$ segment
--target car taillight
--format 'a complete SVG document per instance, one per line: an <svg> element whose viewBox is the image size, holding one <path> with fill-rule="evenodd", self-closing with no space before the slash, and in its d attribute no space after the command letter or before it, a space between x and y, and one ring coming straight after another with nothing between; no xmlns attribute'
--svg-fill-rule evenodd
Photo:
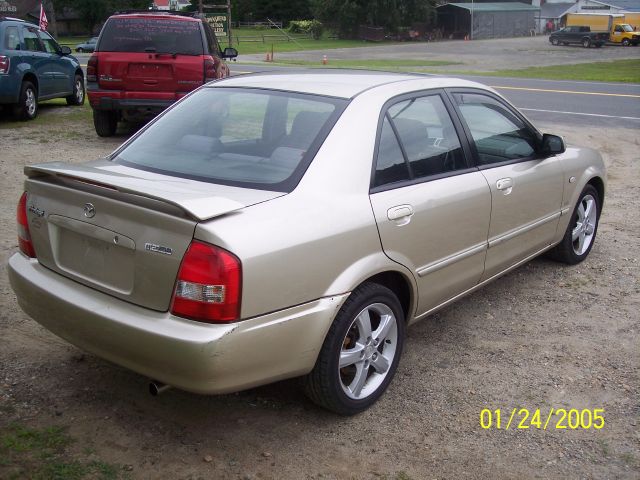
<svg viewBox="0 0 640 480"><path fill-rule="evenodd" d="M6 74L9 72L10 62L10 58L7 56L0 55L0 74Z"/></svg>
<svg viewBox="0 0 640 480"><path fill-rule="evenodd" d="M87 65L87 73L86 77L88 82L96 82L97 80L98 59L97 55L93 54L89 59Z"/></svg>
<svg viewBox="0 0 640 480"><path fill-rule="evenodd" d="M27 194L25 191L21 197L18 204L17 211L18 240L20 249L27 257L36 258L35 250L32 243L28 224L27 211Z"/></svg>
<svg viewBox="0 0 640 480"><path fill-rule="evenodd" d="M210 58L206 58L204 61L204 83L206 83L212 80L216 80L216 69L215 62Z"/></svg>
<svg viewBox="0 0 640 480"><path fill-rule="evenodd" d="M239 319L240 309L241 281L241 264L239 259L229 252L216 246L194 240L190 245L182 261L178 275L171 308L171 314L199 321L214 323L232 322Z"/></svg>

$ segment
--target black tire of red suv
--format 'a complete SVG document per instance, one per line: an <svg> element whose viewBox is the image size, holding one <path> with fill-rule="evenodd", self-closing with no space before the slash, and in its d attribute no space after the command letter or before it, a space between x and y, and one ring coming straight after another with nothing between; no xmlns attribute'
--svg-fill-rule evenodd
<svg viewBox="0 0 640 480"><path fill-rule="evenodd" d="M82 75L76 73L74 80L74 86L72 95L66 97L66 101L68 105L77 106L83 105L85 100L85 88L84 79Z"/></svg>
<svg viewBox="0 0 640 480"><path fill-rule="evenodd" d="M18 103L14 108L14 115L19 119L24 121L33 119L37 116L38 108L37 98L38 98L37 90L33 83L25 80L22 84Z"/></svg>
<svg viewBox="0 0 640 480"><path fill-rule="evenodd" d="M113 111L97 110L93 110L93 116L94 126L97 134L102 137L108 137L112 136L116 133L117 125L118 120L117 113Z"/></svg>

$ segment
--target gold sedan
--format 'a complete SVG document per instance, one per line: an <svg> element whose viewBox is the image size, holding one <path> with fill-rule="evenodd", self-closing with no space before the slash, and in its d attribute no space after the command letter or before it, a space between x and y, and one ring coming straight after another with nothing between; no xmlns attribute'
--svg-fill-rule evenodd
<svg viewBox="0 0 640 480"><path fill-rule="evenodd" d="M156 393L172 386L198 393L227 393L291 377L303 377L305 390L316 403L340 414L355 414L369 407L382 395L393 378L401 355L407 326L544 252L570 265L585 259L593 245L604 197L606 173L600 154L587 148L566 147L561 137L539 132L521 113L490 88L464 80L377 73L237 76L204 86L170 108L106 159L81 164L50 163L26 167L26 190L19 203L17 216L20 251L9 260L9 278L22 308L37 322L77 346L154 379L151 389Z"/></svg>

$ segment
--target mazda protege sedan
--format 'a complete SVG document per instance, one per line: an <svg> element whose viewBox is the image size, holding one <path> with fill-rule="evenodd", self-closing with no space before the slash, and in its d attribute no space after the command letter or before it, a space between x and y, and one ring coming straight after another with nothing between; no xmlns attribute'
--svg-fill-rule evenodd
<svg viewBox="0 0 640 480"><path fill-rule="evenodd" d="M24 311L55 334L88 351L153 379L156 390L173 387L204 394L232 392L292 377L301 377L310 399L329 410L346 415L362 412L379 398L391 382L401 356L407 326L542 253L572 265L584 260L593 246L605 191L605 168L599 154L587 148L566 147L561 137L541 133L516 109L490 88L464 80L380 73L317 73L240 76L205 85L174 105L106 158L82 164L49 163L26 167L25 191L16 209L20 252L10 257L10 282Z"/></svg>

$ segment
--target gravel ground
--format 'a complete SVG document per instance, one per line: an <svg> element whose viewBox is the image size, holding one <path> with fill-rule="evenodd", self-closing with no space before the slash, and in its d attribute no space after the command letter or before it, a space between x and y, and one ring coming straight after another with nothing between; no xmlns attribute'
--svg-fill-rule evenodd
<svg viewBox="0 0 640 480"><path fill-rule="evenodd" d="M330 67L332 59L356 60L360 59L427 60L431 61L436 60L456 62L459 64L429 68L429 70L446 72L463 70L486 71L526 68L532 66L568 65L569 64L640 58L640 47L624 47L617 45L608 45L602 48L584 48L578 45L562 46L551 46L547 36L519 38L466 41L445 41L425 43L421 42L366 47L279 53L276 46L275 60L297 60L321 62L323 55L327 55ZM238 60L242 62L264 62L265 54L243 55L241 45Z"/></svg>
<svg viewBox="0 0 640 480"><path fill-rule="evenodd" d="M125 137L98 139L88 118L69 120L67 107L55 107L44 110L42 124L12 124L0 117L0 170L2 177L0 220L0 440L11 424L34 428L62 426L75 441L67 448L64 459L82 462L99 461L118 466L115 475L122 478L161 479L239 478L243 479L362 478L414 479L435 478L640 478L639 387L640 346L640 285L638 271L640 255L640 150L637 130L540 125L546 131L563 134L569 142L599 148L608 163L610 183L597 240L588 260L570 268L540 258L410 328L404 356L390 389L374 407L357 417L341 418L317 408L303 397L293 380L230 395L206 397L173 390L153 399L146 393L147 379L81 351L50 334L20 311L7 281L6 262L16 250L15 206L22 190L22 166L51 159L79 162L111 152ZM510 411L515 407L540 408L604 409L605 426L600 430L481 429L478 421L481 409ZM0 441L0 478L7 478L17 467L3 460Z"/></svg>

